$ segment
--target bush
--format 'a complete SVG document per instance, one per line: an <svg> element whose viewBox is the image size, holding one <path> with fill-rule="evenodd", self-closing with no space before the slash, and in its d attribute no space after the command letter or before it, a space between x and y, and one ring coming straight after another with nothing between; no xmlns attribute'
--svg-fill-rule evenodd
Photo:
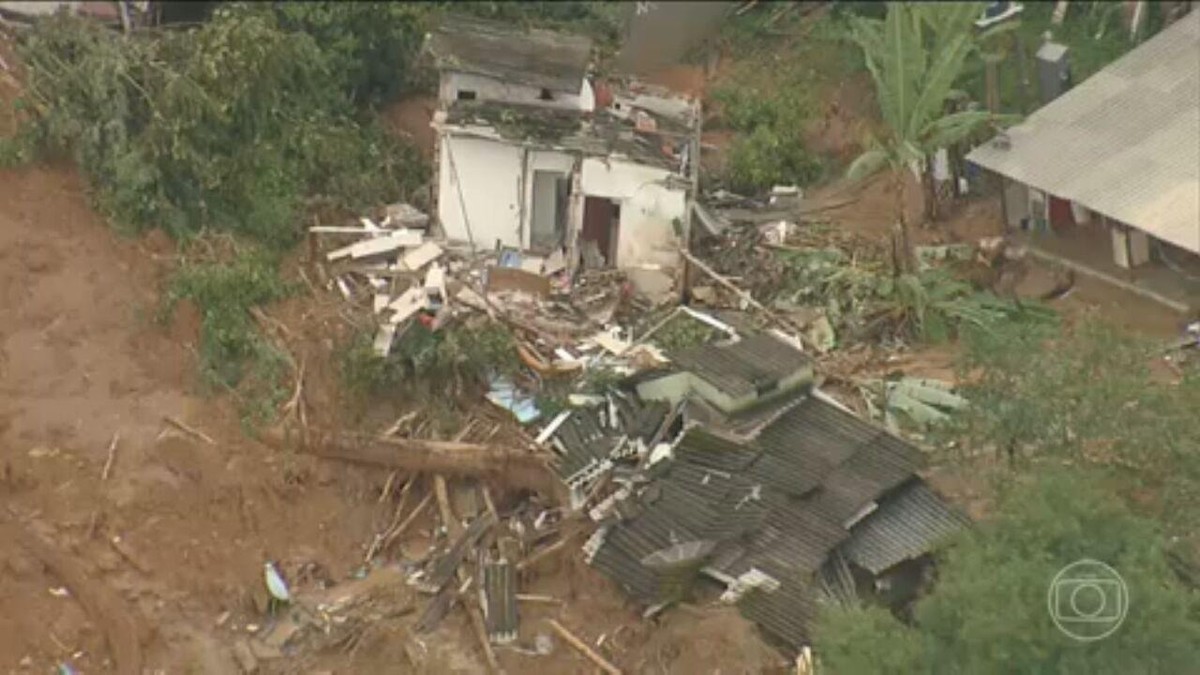
<svg viewBox="0 0 1200 675"><path fill-rule="evenodd" d="M274 4L282 29L311 35L326 55L330 70L340 76L351 100L357 105L375 105L391 101L413 84L417 55L426 31L428 14L424 5L405 3L371 2L334 3L303 2ZM267 11L273 6L263 6Z"/></svg>
<svg viewBox="0 0 1200 675"><path fill-rule="evenodd" d="M801 139L795 134L780 134L766 126L758 126L750 135L738 138L731 146L725 179L734 192L760 193L776 185L792 185L807 186L816 182L822 177L824 168L821 160L806 149Z"/></svg>
<svg viewBox="0 0 1200 675"><path fill-rule="evenodd" d="M59 16L40 22L20 40L20 52L28 72L28 95L36 113L23 130L34 148L71 150L96 188L100 205L117 221L138 228L160 226L178 236L208 228L238 233L277 247L293 244L301 232L299 222L309 198L337 207L355 209L396 198L425 179L425 172L412 151L385 137L374 122L359 122L345 89L372 90L367 75L346 72L347 47L340 43L327 51L310 35L285 29L272 12L236 7L218 10L212 20L196 31L128 38L76 17Z"/></svg>
<svg viewBox="0 0 1200 675"><path fill-rule="evenodd" d="M162 319L169 319L178 303L184 299L193 302L201 313L200 346L200 369L205 382L211 386L230 389L239 388L238 398L245 421L256 423L270 419L283 396L282 380L287 358L261 336L250 314L251 307L283 299L291 290L279 277L276 259L258 252L240 254L232 263L185 263L171 282L163 301Z"/></svg>
<svg viewBox="0 0 1200 675"><path fill-rule="evenodd" d="M753 78L746 81L739 77L733 84L717 89L712 96L719 107L721 121L738 134L730 150L724 178L732 190L745 192L759 192L780 184L811 185L823 176L823 162L807 150L802 134L813 114L814 104L810 95L810 72L794 67L785 67L776 80L758 87Z"/></svg>
<svg viewBox="0 0 1200 675"><path fill-rule="evenodd" d="M451 326L434 332L415 322L399 338L387 358L380 357L372 350L373 334L365 333L356 336L344 354L342 365L343 378L348 388L361 394L380 394L401 386L410 391L414 384L425 384L434 394L448 394L467 385L484 385L491 374L512 375L520 366L512 334L502 326L495 324Z"/></svg>

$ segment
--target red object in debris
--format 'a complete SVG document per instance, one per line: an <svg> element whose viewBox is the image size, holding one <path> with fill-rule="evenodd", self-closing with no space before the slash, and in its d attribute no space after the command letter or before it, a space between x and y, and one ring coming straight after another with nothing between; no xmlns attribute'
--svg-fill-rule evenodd
<svg viewBox="0 0 1200 675"><path fill-rule="evenodd" d="M612 105L615 99L612 90L605 81L597 79L593 81L593 87L596 109L600 110L605 109Z"/></svg>
<svg viewBox="0 0 1200 675"><path fill-rule="evenodd" d="M424 327L432 330L436 317L432 315L426 313L422 313L418 315L418 320Z"/></svg>

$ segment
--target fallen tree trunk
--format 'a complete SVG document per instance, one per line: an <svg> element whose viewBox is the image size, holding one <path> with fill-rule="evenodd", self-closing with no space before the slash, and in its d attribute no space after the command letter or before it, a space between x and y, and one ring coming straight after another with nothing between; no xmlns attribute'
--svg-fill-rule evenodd
<svg viewBox="0 0 1200 675"><path fill-rule="evenodd" d="M352 434L326 435L315 434L296 449L319 457L397 469L409 473L428 473L491 480L512 489L525 489L565 501L567 488L549 466L551 455L514 448L450 441L366 437ZM286 443L280 435L265 439L274 447L282 449Z"/></svg>

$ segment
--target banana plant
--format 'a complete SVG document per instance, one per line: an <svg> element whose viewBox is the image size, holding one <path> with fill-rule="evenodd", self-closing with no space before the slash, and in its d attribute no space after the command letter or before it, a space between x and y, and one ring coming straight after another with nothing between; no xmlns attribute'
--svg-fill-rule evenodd
<svg viewBox="0 0 1200 675"><path fill-rule="evenodd" d="M895 220L892 231L892 261L894 274L898 276L915 270L915 259L909 235L906 214L906 181L903 173L910 165L924 163L936 150L965 140L985 125L1007 121L1007 117L984 111L946 112L945 102L954 94L954 86L969 55L979 47L971 20L980 12L981 3L908 3L890 2L883 20L852 17L851 36L863 51L866 64L874 82L885 128L883 133L872 138L870 147L851 164L847 172L851 179L863 178L886 168L890 171L894 196Z"/></svg>

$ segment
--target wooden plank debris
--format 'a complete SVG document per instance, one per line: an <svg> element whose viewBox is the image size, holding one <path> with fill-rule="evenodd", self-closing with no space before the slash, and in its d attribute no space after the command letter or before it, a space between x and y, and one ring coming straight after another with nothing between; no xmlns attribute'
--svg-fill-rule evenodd
<svg viewBox="0 0 1200 675"><path fill-rule="evenodd" d="M593 650L584 642L557 621L553 619L547 619L548 624L570 645L603 671L609 675L622 675L620 670Z"/></svg>
<svg viewBox="0 0 1200 675"><path fill-rule="evenodd" d="M390 353L397 329L397 325L393 323L387 323L380 326L374 339L373 346L374 353L381 358L386 358Z"/></svg>
<svg viewBox="0 0 1200 675"><path fill-rule="evenodd" d="M217 445L216 441L206 434L199 430L188 425L176 418L171 416L164 416L164 421L183 432L208 444L213 445Z"/></svg>
<svg viewBox="0 0 1200 675"><path fill-rule="evenodd" d="M114 433L108 447L107 458L102 470L101 477L101 481L107 481L110 476L113 465L115 460L116 452L120 436L118 431Z"/></svg>
<svg viewBox="0 0 1200 675"><path fill-rule="evenodd" d="M383 236L373 236L369 239L337 249L328 253L326 257L330 262L345 258L358 259L391 252L403 248L422 246L423 236L420 232L405 229L395 231Z"/></svg>
<svg viewBox="0 0 1200 675"><path fill-rule="evenodd" d="M393 326L405 321L426 307L427 298L423 288L411 287L389 305L388 309L394 312L393 316L388 320Z"/></svg>
<svg viewBox="0 0 1200 675"><path fill-rule="evenodd" d="M413 271L419 270L429 263L440 257L444 252L442 248L435 243L431 242L425 242L416 248L408 252L401 257L399 264L401 268Z"/></svg>

